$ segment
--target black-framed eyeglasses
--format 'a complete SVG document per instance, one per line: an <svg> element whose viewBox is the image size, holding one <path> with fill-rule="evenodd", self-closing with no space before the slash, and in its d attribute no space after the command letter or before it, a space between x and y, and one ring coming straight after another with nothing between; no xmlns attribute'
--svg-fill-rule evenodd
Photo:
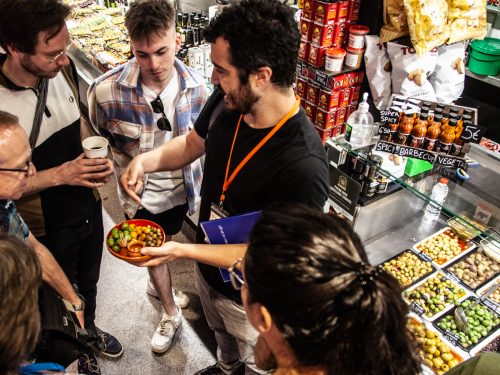
<svg viewBox="0 0 500 375"><path fill-rule="evenodd" d="M230 276L230 280L232 285L235 290L241 290L244 285L245 285L245 281L243 280L243 276L240 271L236 270L236 265L242 262L242 258L238 258L228 269L228 271Z"/></svg>
<svg viewBox="0 0 500 375"><path fill-rule="evenodd" d="M24 172L27 178L28 176L29 178L29 174L32 162L30 161L32 160L28 160L26 163L26 167L24 168L0 168L0 171L20 172Z"/></svg>
<svg viewBox="0 0 500 375"><path fill-rule="evenodd" d="M172 129L171 125L164 112L164 108L163 103L160 97L158 96L157 98L152 101L151 102L152 110L153 108L154 113L160 114L161 112L162 117L158 119L157 124L157 125L160 130L167 131L172 131Z"/></svg>

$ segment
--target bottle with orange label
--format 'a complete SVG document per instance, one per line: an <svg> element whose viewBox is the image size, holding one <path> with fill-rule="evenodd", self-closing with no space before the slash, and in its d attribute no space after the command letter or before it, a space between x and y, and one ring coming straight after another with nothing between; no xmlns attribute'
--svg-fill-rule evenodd
<svg viewBox="0 0 500 375"><path fill-rule="evenodd" d="M413 115L413 113L405 112L404 117L398 128L398 131L396 135L396 139L393 141L396 143L404 145L409 141L410 134L412 133L414 120Z"/></svg>
<svg viewBox="0 0 500 375"><path fill-rule="evenodd" d="M437 113L436 113L433 118L432 124L428 127L425 140L424 143L424 149L430 151L434 151L437 145L437 142L439 137L441 133L441 114Z"/></svg>
<svg viewBox="0 0 500 375"><path fill-rule="evenodd" d="M451 151L451 146L455 140L455 138L456 122L454 121L449 123L444 126L440 136L439 139L436 150L437 152L441 152L447 154Z"/></svg>
<svg viewBox="0 0 500 375"><path fill-rule="evenodd" d="M420 148L423 146L427 131L428 124L427 119L428 116L427 113L421 113L418 120L416 125L413 128L409 144L411 147Z"/></svg>
<svg viewBox="0 0 500 375"><path fill-rule="evenodd" d="M467 120L463 121L463 127L461 123L457 124L457 128L455 134L455 139L451 147L450 154L456 156L458 156L461 152L464 142L461 138L461 135L465 126L469 125L468 124L472 125L472 123L470 120Z"/></svg>

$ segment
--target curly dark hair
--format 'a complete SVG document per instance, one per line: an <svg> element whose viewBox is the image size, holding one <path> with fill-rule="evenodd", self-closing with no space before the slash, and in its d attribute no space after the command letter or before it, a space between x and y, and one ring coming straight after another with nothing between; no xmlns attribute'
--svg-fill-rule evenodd
<svg viewBox="0 0 500 375"><path fill-rule="evenodd" d="M221 14L212 20L204 32L205 39L213 44L217 38L221 37L228 41L230 48L231 63L240 70L240 79L242 84L246 84L250 73L256 72L260 68L268 65L272 70L271 82L282 88L287 88L291 86L294 80L300 39L300 34L298 25L294 18L294 11L280 0L244 0L238 3L225 7Z"/></svg>
<svg viewBox="0 0 500 375"><path fill-rule="evenodd" d="M49 31L49 35L46 42L59 33L65 24L65 20L71 9L59 0L0 0L0 44L5 51L8 52L7 46L11 46L22 52L29 54L34 54L38 41L38 33L44 31Z"/></svg>
<svg viewBox="0 0 500 375"><path fill-rule="evenodd" d="M149 38L154 32L158 35L173 26L175 21L175 11L171 3L165 0L146 0L144 1L136 1L131 4L125 16L125 24L131 39L137 40L141 40L145 38Z"/></svg>
<svg viewBox="0 0 500 375"><path fill-rule="evenodd" d="M265 211L262 218L255 226L251 234L244 267L249 302L259 302L268 309L278 329L293 349L300 364L308 366L322 366L331 374L342 375L365 374L382 375L419 373L421 363L406 325L407 306L402 299L400 286L395 278L377 267L370 266L361 242L348 223L338 218L329 216L301 205L286 205L277 209Z"/></svg>

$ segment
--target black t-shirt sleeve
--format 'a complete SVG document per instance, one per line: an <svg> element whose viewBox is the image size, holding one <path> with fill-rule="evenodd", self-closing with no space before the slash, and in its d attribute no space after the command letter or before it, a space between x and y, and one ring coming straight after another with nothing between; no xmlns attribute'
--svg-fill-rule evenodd
<svg viewBox="0 0 500 375"><path fill-rule="evenodd" d="M268 198L268 202L294 202L301 203L315 209L322 210L327 199L328 195L328 169L324 159L313 156L294 162L289 168L285 168L282 173L278 176L278 189L269 189L272 193Z"/></svg>
<svg viewBox="0 0 500 375"><path fill-rule="evenodd" d="M216 88L212 94L211 94L200 113L194 125L194 128L199 136L205 140L209 130L210 121L213 113L215 109L223 98L224 96L223 92L220 89Z"/></svg>

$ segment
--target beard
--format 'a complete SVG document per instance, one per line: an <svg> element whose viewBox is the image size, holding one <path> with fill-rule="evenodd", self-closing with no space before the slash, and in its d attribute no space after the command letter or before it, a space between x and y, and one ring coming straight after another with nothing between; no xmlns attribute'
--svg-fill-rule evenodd
<svg viewBox="0 0 500 375"><path fill-rule="evenodd" d="M253 107L258 101L260 97L253 93L248 83L246 85L242 85L239 90L234 90L230 92L226 93L227 99L225 102L226 110L239 113L244 115L250 113Z"/></svg>
<svg viewBox="0 0 500 375"><path fill-rule="evenodd" d="M56 69L51 71L47 71L37 66L30 55L24 54L20 61L22 67L27 71L37 77L42 78L54 78L61 70L60 66Z"/></svg>

